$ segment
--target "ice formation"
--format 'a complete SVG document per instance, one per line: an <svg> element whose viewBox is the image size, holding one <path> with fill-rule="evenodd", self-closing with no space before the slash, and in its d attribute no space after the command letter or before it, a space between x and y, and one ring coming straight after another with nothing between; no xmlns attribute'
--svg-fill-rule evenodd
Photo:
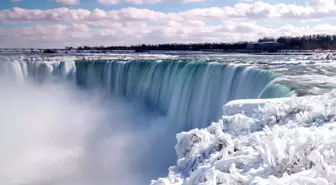
<svg viewBox="0 0 336 185"><path fill-rule="evenodd" d="M197 129L177 134L177 143L175 147L178 158L176 166L170 167L168 177L152 181L150 185L191 185L196 184L209 185L218 184L243 185L248 184L259 185L324 185L336 183L336 163L335 156L336 138L335 125L336 111L336 90L322 96L306 97L295 97L279 102L267 102L264 106L260 107L251 115L237 114L229 116L224 116L217 122L212 123L209 127L202 129Z"/></svg>

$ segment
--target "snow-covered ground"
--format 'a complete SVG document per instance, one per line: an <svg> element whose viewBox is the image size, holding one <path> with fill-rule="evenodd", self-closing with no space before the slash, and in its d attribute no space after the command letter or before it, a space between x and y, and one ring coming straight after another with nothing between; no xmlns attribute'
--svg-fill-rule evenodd
<svg viewBox="0 0 336 185"><path fill-rule="evenodd" d="M169 173L167 177L152 181L151 185L188 185L201 184L205 185L224 184L233 185L238 184L269 185L324 185L336 183L336 162L335 158L336 136L336 90L321 96L295 97L278 101L269 101L259 108L252 114L236 114L228 116L223 116L221 120L204 129L195 129L188 132L182 132L177 135L177 143L175 147L178 158L177 165L169 168ZM253 101L253 108L257 107L258 103ZM240 103L231 103L231 107Z"/></svg>

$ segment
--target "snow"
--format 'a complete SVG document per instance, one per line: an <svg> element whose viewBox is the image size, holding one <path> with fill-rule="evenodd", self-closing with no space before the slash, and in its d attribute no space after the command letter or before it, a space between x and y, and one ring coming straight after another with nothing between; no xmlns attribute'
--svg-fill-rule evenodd
<svg viewBox="0 0 336 185"><path fill-rule="evenodd" d="M263 106L264 104L273 102L274 103L281 102L287 100L289 100L289 98L274 98L270 99L243 99L233 100L229 102L223 106L223 111L224 115L232 115L240 113L243 114L247 115L251 115L257 110L259 106Z"/></svg>
<svg viewBox="0 0 336 185"><path fill-rule="evenodd" d="M336 183L336 159L335 155L336 139L336 90L320 96L294 97L285 99L269 100L244 100L231 102L224 106L224 111L234 106L243 105L239 110L243 110L244 104L248 105L248 114L242 114L238 110L237 114L225 115L217 122L212 123L209 127L202 129L195 129L177 134L177 143L175 147L178 159L176 165L169 168L169 173L167 177L152 181L150 185L187 185L200 184L204 185L225 184L282 185L324 185ZM251 112L251 107L256 110Z"/></svg>

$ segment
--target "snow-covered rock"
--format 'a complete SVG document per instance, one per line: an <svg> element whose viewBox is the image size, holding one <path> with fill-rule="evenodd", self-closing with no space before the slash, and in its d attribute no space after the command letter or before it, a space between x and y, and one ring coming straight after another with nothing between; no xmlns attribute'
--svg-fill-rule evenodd
<svg viewBox="0 0 336 185"><path fill-rule="evenodd" d="M335 122L336 112L336 90L321 96L292 98L279 101L262 102L263 106L255 107L259 103L254 103L254 113L244 114L240 113L221 117L222 119L206 128L193 130L177 134L177 143L175 147L178 158L177 164L169 169L169 173L167 177L152 181L151 185L192 185L196 184L209 185L221 184L238 185L290 185L294 184L301 185L327 185L336 183L336 126Z"/></svg>

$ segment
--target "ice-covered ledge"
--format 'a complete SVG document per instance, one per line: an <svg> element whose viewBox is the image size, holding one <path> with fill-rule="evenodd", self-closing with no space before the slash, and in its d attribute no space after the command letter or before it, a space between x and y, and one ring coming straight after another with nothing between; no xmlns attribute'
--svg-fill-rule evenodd
<svg viewBox="0 0 336 185"><path fill-rule="evenodd" d="M209 185L218 184L229 185L233 184L252 185L279 185L292 184L303 185L307 184L316 185L327 185L336 184L336 157L335 153L336 139L336 110L336 90L320 96L311 96L291 98L240 100L231 101L224 106L224 114L246 113L245 115L239 114L228 116L224 116L217 122L212 123L208 128L195 129L177 134L177 143L175 147L178 158L176 165L169 168L169 172L167 177L152 181L150 185ZM258 106L263 106L251 116L249 116Z"/></svg>
<svg viewBox="0 0 336 185"><path fill-rule="evenodd" d="M223 106L223 115L226 116L234 115L239 113L244 114L248 116L251 116L259 106L262 106L267 103L275 103L282 102L288 100L290 100L290 98L275 98L271 99L247 99L233 100L227 103Z"/></svg>

